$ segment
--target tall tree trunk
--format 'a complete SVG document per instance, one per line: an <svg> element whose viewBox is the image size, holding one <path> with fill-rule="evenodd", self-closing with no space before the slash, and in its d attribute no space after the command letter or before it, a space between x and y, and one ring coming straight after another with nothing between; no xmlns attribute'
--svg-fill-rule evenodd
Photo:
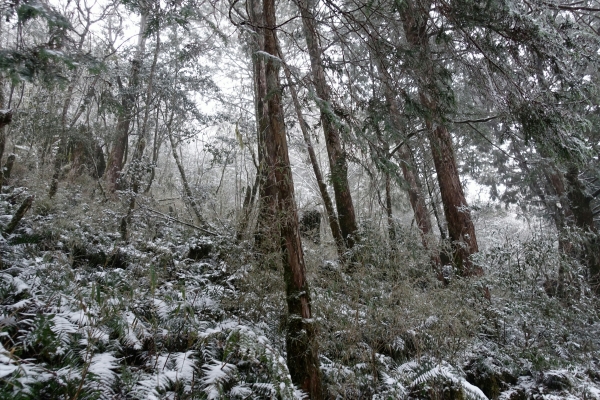
<svg viewBox="0 0 600 400"><path fill-rule="evenodd" d="M281 105L281 89L279 81L279 66L276 33L275 0L264 0L263 7L266 28L264 32L265 42L265 52L271 55L266 61L267 92L269 125L266 134L266 141L269 154L269 174L273 175L276 186L277 202L277 221L280 227L281 245L281 252L286 288L288 315L286 339L287 362L293 382L309 394L311 399L323 399L318 354L318 346L315 322L312 317L310 293L305 273L305 267L298 227L298 216L294 196L293 178L289 159L283 112Z"/></svg>
<svg viewBox="0 0 600 400"><path fill-rule="evenodd" d="M125 162L125 157L129 136L130 125L133 117L133 111L135 104L136 92L139 81L139 75L142 63L141 59L145 50L146 37L145 36L147 16L142 13L140 22L137 48L135 57L132 63L132 67L127 90L123 86L119 76L118 79L119 88L123 94L121 100L121 108L118 114L116 130L116 138L108 160L106 173L107 189L108 193L114 193L117 189L117 182L119 178Z"/></svg>
<svg viewBox="0 0 600 400"><path fill-rule="evenodd" d="M454 263L460 274L466 276L483 274L482 268L473 266L469 256L479 250L475 231L470 212L459 177L451 136L444 121L443 111L437 84L434 63L429 47L429 37L427 33L427 22L429 18L429 8L427 4L418 4L414 1L403 2L402 13L402 21L406 39L417 55L414 66L419 77L419 96L422 107L427 111L425 119L430 145L435 167L450 238L453 243Z"/></svg>
<svg viewBox="0 0 600 400"><path fill-rule="evenodd" d="M2 76L0 73L0 162L1 162L3 155L5 147L6 139L5 126L11 122L12 118L12 114L11 110L5 110L4 107L6 106L4 92L4 81Z"/></svg>
<svg viewBox="0 0 600 400"><path fill-rule="evenodd" d="M327 189L327 186L321 172L311 139L307 128L308 124L305 121L302 114L301 108L289 68L284 63L284 70L288 85L303 137L319 189L327 215L329 224L338 252L340 259L344 260L345 246L344 237L340 228L339 222L334 209L333 203ZM283 60L283 55L278 45L280 58Z"/></svg>
<svg viewBox="0 0 600 400"><path fill-rule="evenodd" d="M326 81L320 48L318 42L318 35L315 22L315 18L310 8L308 0L299 0L298 3L302 18L304 32L311 63L313 82L317 96L316 100L321 112L321 118L329 160L332 184L334 191L339 223L342 234L348 248L352 248L357 238L357 226L354 208L347 176L348 171L346 155L343 149L339 130L337 126L330 101L330 89Z"/></svg>
<svg viewBox="0 0 600 400"><path fill-rule="evenodd" d="M266 69L265 58L259 54L265 50L265 34L264 30L265 22L261 0L250 0L249 5L250 20L254 33L250 41L250 47L252 54L255 106L255 113L257 134L258 154L259 198L257 224L255 235L255 246L260 253L267 254L277 250L274 234L275 228L273 224L276 214L276 189L272 174L268 174L269 156L267 149L266 134L268 127L268 115Z"/></svg>
<svg viewBox="0 0 600 400"><path fill-rule="evenodd" d="M12 120L12 114L11 110L5 110L4 81L2 76L0 72L0 164L5 149L6 137L5 126L9 124ZM4 174L0 169L0 194L2 191L2 186L4 182Z"/></svg>

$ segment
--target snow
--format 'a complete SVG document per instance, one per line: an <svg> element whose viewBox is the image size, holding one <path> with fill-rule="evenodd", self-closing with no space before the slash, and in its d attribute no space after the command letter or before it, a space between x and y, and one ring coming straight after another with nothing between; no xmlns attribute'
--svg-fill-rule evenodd
<svg viewBox="0 0 600 400"><path fill-rule="evenodd" d="M100 353L93 356L89 366L88 371L99 377L100 381L108 385L112 384L117 375L112 371L119 368L119 363L117 359L110 353Z"/></svg>

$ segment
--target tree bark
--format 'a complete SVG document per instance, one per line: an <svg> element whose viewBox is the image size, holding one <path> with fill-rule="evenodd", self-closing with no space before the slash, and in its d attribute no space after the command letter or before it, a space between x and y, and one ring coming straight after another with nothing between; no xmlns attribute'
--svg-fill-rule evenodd
<svg viewBox="0 0 600 400"><path fill-rule="evenodd" d="M286 339L287 361L292 381L309 394L311 399L323 399L318 354L318 346L315 323L311 313L311 302L309 289L305 274L304 258L298 228L298 216L294 196L294 189L281 102L281 89L279 81L279 65L276 34L275 0L264 0L263 7L266 28L264 32L265 42L265 51L273 57L267 58L265 70L267 81L268 117L269 124L266 134L266 141L269 154L269 172L276 184L277 206L277 221L280 227L281 254L286 288L288 315Z"/></svg>
<svg viewBox="0 0 600 400"><path fill-rule="evenodd" d="M308 0L299 0L298 5L301 13L304 33L310 58L313 81L317 97L316 101L321 113L321 118L329 160L332 184L334 191L339 223L347 248L352 248L357 238L357 226L354 208L348 181L348 171L346 155L343 149L339 130L337 126L330 101L330 89L326 81L320 49L318 43L318 35L315 22L315 18L310 8Z"/></svg>
<svg viewBox="0 0 600 400"><path fill-rule="evenodd" d="M26 198L17 211L6 228L5 229L5 233L9 234L13 233L16 228L26 213L31 207L34 199L34 195L31 195Z"/></svg>
<svg viewBox="0 0 600 400"><path fill-rule="evenodd" d="M117 182L119 178L125 162L125 155L128 143L130 126L133 116L133 109L135 105L136 92L139 81L139 74L141 67L141 58L145 50L145 44L146 40L145 36L147 16L142 13L140 23L137 49L135 57L132 63L130 78L127 89L123 88L120 78L118 78L119 89L123 92L121 100L121 108L118 113L115 143L110 153L106 172L107 190L110 193L114 193L117 189Z"/></svg>
<svg viewBox="0 0 600 400"><path fill-rule="evenodd" d="M391 194L391 181L390 174L387 170L385 173L385 191L386 209L388 229L388 233L389 239L393 242L396 238L396 234L395 225L393 217L392 203Z"/></svg>
<svg viewBox="0 0 600 400"><path fill-rule="evenodd" d="M401 17L406 38L409 44L415 51L417 55L414 67L419 77L419 96L421 105L426 111L425 119L430 145L435 167L450 238L453 246L453 262L462 276L481 275L484 271L479 267L473 266L469 256L479 250L474 226L471 218L470 211L461 184L452 143L452 139L445 123L444 113L437 89L435 70L429 46L429 37L427 33L427 22L429 18L429 8L427 4L422 5L412 1L408 1L403 4Z"/></svg>
<svg viewBox="0 0 600 400"><path fill-rule="evenodd" d="M255 113L257 133L258 154L259 198L257 224L255 235L255 247L260 253L267 254L277 250L275 233L276 228L273 223L276 216L276 190L273 175L269 173L268 167L270 154L267 150L266 134L268 127L268 116L266 66L264 57L259 52L265 51L265 34L264 30L265 22L261 0L250 0L249 14L254 33L250 41L250 49L252 53L255 105Z"/></svg>
<svg viewBox="0 0 600 400"><path fill-rule="evenodd" d="M7 158L6 164L3 167L3 180L6 181L10 179L16 156L15 154L9 154Z"/></svg>
<svg viewBox="0 0 600 400"><path fill-rule="evenodd" d="M301 107L292 79L291 73L284 63L284 70L288 85L303 137L319 189L327 215L329 224L336 246L340 259L344 260L345 246L344 237L340 228L339 222L334 210L333 203L329 195L325 181L321 172L307 126L302 114ZM283 61L283 55L279 46L279 55Z"/></svg>
<svg viewBox="0 0 600 400"><path fill-rule="evenodd" d="M0 74L0 162L1 162L5 147L6 138L5 127L7 125L12 121L13 114L11 110L4 110L5 105L4 88L4 80Z"/></svg>

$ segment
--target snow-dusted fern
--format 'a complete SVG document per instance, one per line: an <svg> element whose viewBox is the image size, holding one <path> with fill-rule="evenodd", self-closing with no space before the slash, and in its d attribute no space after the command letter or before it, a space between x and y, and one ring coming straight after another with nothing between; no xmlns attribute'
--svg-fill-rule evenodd
<svg viewBox="0 0 600 400"><path fill-rule="evenodd" d="M416 388L422 385L434 382L451 382L457 389L462 391L466 399L477 400L489 400L487 396L477 387L471 384L454 368L449 364L445 362L434 364L427 362L420 364L415 361L401 365L397 370L401 377L409 381L408 386L412 388Z"/></svg>
<svg viewBox="0 0 600 400"><path fill-rule="evenodd" d="M205 352L211 361L203 369L205 375L204 380L204 390L211 399L218 393L226 397L237 398L245 398L251 394L261 398L301 399L306 398L305 394L293 385L285 360L281 354L262 333L248 325L241 325L234 321L230 321L222 324L217 328L206 331L202 336L207 340L220 337L225 339L225 344L223 348L223 361L214 359L212 352Z"/></svg>

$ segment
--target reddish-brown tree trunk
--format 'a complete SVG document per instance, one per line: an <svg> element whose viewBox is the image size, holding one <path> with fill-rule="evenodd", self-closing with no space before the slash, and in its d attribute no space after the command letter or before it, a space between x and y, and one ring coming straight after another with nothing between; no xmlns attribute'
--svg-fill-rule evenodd
<svg viewBox="0 0 600 400"><path fill-rule="evenodd" d="M478 246L475 231L470 212L461 184L452 143L452 139L444 122L444 118L437 88L434 64L429 47L429 37L427 33L427 22L429 18L429 7L425 4L418 4L413 1L408 1L403 4L402 15L403 26L407 41L417 55L416 61L413 61L416 72L420 77L419 94L421 105L427 112L425 118L431 150L435 167L450 238L452 240L454 264L462 275L479 275L483 272L481 268L473 266L470 260L470 255L478 251Z"/></svg>
<svg viewBox="0 0 600 400"><path fill-rule="evenodd" d="M300 0L298 3L302 17L303 27L311 63L313 82L317 96L316 100L321 112L321 120L324 132L330 167L331 177L340 228L348 248L352 248L357 238L357 226L355 212L348 182L348 171L346 155L343 149L339 130L337 126L330 101L330 89L326 81L321 54L321 50L318 44L318 36L315 23L315 19L307 0Z"/></svg>
<svg viewBox="0 0 600 400"><path fill-rule="evenodd" d="M450 238L453 242L454 261L463 275L480 275L483 271L478 267L473 267L468 257L479 250L475 232L470 213L460 180L453 150L451 137L445 126L440 126L429 130L429 139L444 209Z"/></svg>
<svg viewBox="0 0 600 400"><path fill-rule="evenodd" d="M287 331L286 336L287 362L293 382L309 394L311 399L323 399L318 356L318 347L315 322L312 317L310 294L306 278L303 254L298 227L298 218L294 195L294 189L287 145L285 127L281 105L281 88L279 82L279 61L275 59L278 55L276 33L275 0L264 0L263 7L266 28L264 32L265 42L265 51L272 56L266 60L267 95L268 103L268 127L265 138L269 155L269 175L273 175L273 180L276 185L277 205L277 222L280 226L282 262L284 269L288 311Z"/></svg>
<svg viewBox="0 0 600 400"><path fill-rule="evenodd" d="M261 0L250 0L249 15L254 33L250 40L250 46L252 53L255 105L255 113L257 133L258 153L259 198L257 224L255 235L255 246L261 253L269 253L276 250L275 238L273 234L275 227L273 223L276 215L276 191L273 176L268 169L270 155L267 150L266 134L268 126L267 81L266 81L265 58L259 53L265 50L265 34L264 30L265 22Z"/></svg>

